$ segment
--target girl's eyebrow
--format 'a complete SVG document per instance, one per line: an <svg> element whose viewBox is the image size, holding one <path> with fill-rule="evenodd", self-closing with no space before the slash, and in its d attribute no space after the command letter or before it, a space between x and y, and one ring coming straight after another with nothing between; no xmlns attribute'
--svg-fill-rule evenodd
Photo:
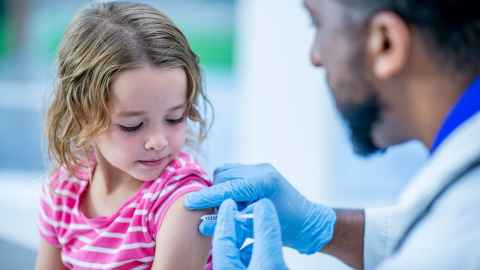
<svg viewBox="0 0 480 270"><path fill-rule="evenodd" d="M168 110L169 112L174 111L181 109L183 109L186 105L186 103L184 103L174 106Z"/></svg>
<svg viewBox="0 0 480 270"><path fill-rule="evenodd" d="M140 116L146 114L146 112L144 111L122 111L118 113L118 116L121 117L131 117Z"/></svg>
<svg viewBox="0 0 480 270"><path fill-rule="evenodd" d="M117 114L119 118L120 117L134 117L141 116L146 114L146 111L122 111ZM171 107L168 111L170 112L182 109L186 106L186 103L184 103Z"/></svg>

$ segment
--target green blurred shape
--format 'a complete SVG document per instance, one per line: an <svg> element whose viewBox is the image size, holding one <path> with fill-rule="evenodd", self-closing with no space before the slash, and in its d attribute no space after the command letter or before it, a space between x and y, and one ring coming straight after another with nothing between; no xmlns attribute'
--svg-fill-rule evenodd
<svg viewBox="0 0 480 270"><path fill-rule="evenodd" d="M184 31L193 50L200 58L201 65L208 69L213 69L225 72L231 72L234 65L234 33L229 29L222 31L188 29L190 30ZM43 29L36 34L35 39L39 41L37 48L37 52L44 60L51 61L55 58L58 48L60 42L69 22L70 17L60 16L55 16L44 20L42 27Z"/></svg>
<svg viewBox="0 0 480 270"><path fill-rule="evenodd" d="M32 39L37 41L37 45L33 48L36 56L43 61L52 62L56 57L57 51L60 43L63 37L65 31L71 18L63 14L58 14L48 17L42 13L35 19L42 22L40 26L33 33Z"/></svg>
<svg viewBox="0 0 480 270"><path fill-rule="evenodd" d="M64 22L55 25L50 28L50 36L47 40L45 45L46 49L46 55L47 59L55 59L61 41L68 25L68 21L62 21Z"/></svg>
<svg viewBox="0 0 480 270"><path fill-rule="evenodd" d="M201 65L210 68L229 72L232 71L234 63L234 36L232 31L224 32L216 32L212 31L210 32L204 31L198 32L192 31L185 33L188 39L193 51L199 56Z"/></svg>
<svg viewBox="0 0 480 270"><path fill-rule="evenodd" d="M234 36L232 32L225 32L221 33L215 32L207 32L204 31L200 32L192 32L186 34L191 46L193 50L200 58L201 64L207 68L211 68L229 72L232 71L234 63ZM47 59L52 59L54 58L61 39L66 27L65 23L58 23L51 25L48 32L49 34L47 39L43 41Z"/></svg>
<svg viewBox="0 0 480 270"><path fill-rule="evenodd" d="M6 14L5 10L1 10L0 13L0 58L2 58L6 56L8 52L8 41L9 43L8 37L10 34L10 28L8 22L7 14ZM0 5L1 9L2 5Z"/></svg>

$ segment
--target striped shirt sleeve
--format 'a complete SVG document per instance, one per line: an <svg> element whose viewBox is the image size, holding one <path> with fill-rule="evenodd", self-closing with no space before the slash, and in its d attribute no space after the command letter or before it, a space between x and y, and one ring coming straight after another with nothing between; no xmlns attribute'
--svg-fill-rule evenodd
<svg viewBox="0 0 480 270"><path fill-rule="evenodd" d="M43 239L50 244L56 247L61 247L60 243L57 236L57 223L55 219L55 209L50 188L48 183L42 186L42 190L40 200L40 204L38 218L38 230L41 237Z"/></svg>
<svg viewBox="0 0 480 270"><path fill-rule="evenodd" d="M151 202L150 209L148 209L149 214L148 225L148 229L154 240L155 239L157 232L163 221L170 207L181 197L191 192L197 191L205 187L212 185L205 172L195 163L186 163L184 167L177 170L166 182L163 186L157 199Z"/></svg>

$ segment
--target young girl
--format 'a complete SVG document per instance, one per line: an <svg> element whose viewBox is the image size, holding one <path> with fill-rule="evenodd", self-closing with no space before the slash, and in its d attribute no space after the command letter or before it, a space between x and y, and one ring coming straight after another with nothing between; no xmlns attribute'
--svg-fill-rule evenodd
<svg viewBox="0 0 480 270"><path fill-rule="evenodd" d="M209 103L201 89L201 79L197 59L180 30L163 14L148 5L123 2L102 2L89 7L76 16L65 34L58 56L58 80L54 97L47 116L47 131L50 153L56 165L48 183L44 188L40 208L39 229L42 240L35 269L196 269L211 268L209 257L210 241L197 233L198 220L205 212L189 212L183 208L183 199L186 194L211 184L204 171L182 150L193 134L186 129L189 123L196 124L198 142L204 138L206 123L199 111L199 102Z"/></svg>

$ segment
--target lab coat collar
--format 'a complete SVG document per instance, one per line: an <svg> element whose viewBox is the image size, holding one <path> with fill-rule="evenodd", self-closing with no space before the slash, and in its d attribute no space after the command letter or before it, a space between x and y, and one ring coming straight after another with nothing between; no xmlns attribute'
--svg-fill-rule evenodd
<svg viewBox="0 0 480 270"><path fill-rule="evenodd" d="M400 197L399 205L402 210L405 218L400 220L397 226L402 235L408 227L422 212L440 191L453 180L452 178L474 160L480 158L480 143L478 143L478 137L480 133L480 112L476 114L456 129L439 147L433 156L427 162L423 169L414 177Z"/></svg>

